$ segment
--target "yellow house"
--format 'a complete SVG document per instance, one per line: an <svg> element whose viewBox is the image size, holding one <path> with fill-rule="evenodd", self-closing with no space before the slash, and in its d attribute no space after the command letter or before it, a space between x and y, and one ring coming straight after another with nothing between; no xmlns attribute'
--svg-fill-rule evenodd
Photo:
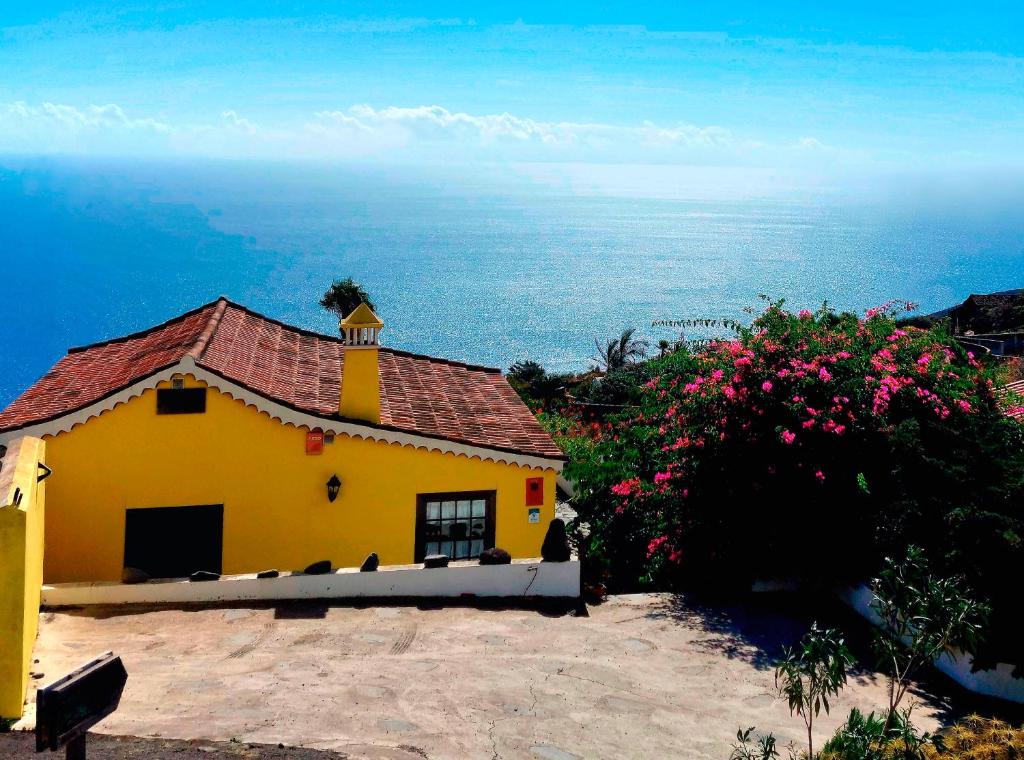
<svg viewBox="0 0 1024 760"><path fill-rule="evenodd" d="M72 350L0 415L0 444L28 435L44 439L51 476L46 485L44 580L49 583L120 580L124 567L139 568L154 577L179 577L200 570L234 574L270 569L295 570L324 559L339 567L359 565L371 551L385 564L414 563L435 552L466 560L495 545L518 557L537 557L549 522L554 517L555 479L565 459L499 371L380 347L381 320L364 304L341 323L343 338L321 335L283 324L222 298L147 331Z"/></svg>

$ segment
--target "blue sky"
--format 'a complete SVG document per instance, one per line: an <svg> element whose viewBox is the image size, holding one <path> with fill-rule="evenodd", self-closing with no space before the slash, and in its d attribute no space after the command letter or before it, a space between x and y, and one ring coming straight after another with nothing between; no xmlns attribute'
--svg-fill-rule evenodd
<svg viewBox="0 0 1024 760"><path fill-rule="evenodd" d="M1024 166L1024 16L1021 3L887 3L729 3L267 3L128 5L6 2L0 13L0 153L413 161L569 162L830 169L951 168L1017 169Z"/></svg>

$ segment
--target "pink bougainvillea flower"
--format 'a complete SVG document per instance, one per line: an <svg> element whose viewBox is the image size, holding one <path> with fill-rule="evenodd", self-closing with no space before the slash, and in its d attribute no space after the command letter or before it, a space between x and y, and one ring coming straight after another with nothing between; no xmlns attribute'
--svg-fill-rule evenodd
<svg viewBox="0 0 1024 760"><path fill-rule="evenodd" d="M625 497L630 496L639 485L639 478L633 478L631 479L622 481L611 488L612 491L615 495Z"/></svg>
<svg viewBox="0 0 1024 760"><path fill-rule="evenodd" d="M792 445L796 439L796 435L787 429L781 432L781 439L784 443L788 445Z"/></svg>
<svg viewBox="0 0 1024 760"><path fill-rule="evenodd" d="M828 382L832 380L832 376L825 367L821 367L818 373L819 378L824 382Z"/></svg>
<svg viewBox="0 0 1024 760"><path fill-rule="evenodd" d="M654 555L660 548L663 544L667 542L668 537L663 535L653 539L649 542L647 554L648 558Z"/></svg>
<svg viewBox="0 0 1024 760"><path fill-rule="evenodd" d="M770 392L773 387L772 382L767 380L763 382L761 387L764 392Z"/></svg>

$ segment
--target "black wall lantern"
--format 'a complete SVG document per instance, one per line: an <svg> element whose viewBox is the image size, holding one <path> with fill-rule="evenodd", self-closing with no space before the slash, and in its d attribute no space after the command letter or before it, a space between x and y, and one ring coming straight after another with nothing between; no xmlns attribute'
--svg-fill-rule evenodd
<svg viewBox="0 0 1024 760"><path fill-rule="evenodd" d="M327 495L329 502L334 502L339 494L341 486L341 482L337 475L334 473L326 484L327 488Z"/></svg>

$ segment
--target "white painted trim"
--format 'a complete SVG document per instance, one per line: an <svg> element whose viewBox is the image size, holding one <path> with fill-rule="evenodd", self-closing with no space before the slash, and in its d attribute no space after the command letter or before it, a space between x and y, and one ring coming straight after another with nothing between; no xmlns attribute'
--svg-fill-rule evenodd
<svg viewBox="0 0 1024 760"><path fill-rule="evenodd" d="M969 691L1018 703L1024 703L1024 679L1012 677L1013 665L1006 663L998 663L994 668L971 672L973 657L966 653L960 652L954 657L942 656L934 663L937 668ZM871 606L873 596L870 588L863 584L854 588L847 588L839 591L839 597L859 614L878 627L883 622Z"/></svg>
<svg viewBox="0 0 1024 760"><path fill-rule="evenodd" d="M42 605L48 607L91 605L215 603L301 599L344 599L378 597L458 598L467 595L496 598L578 598L580 589L580 566L578 561L557 563L534 560L520 560L508 565L487 566L460 563L447 568L423 569L418 566L396 566L366 573L350 568L323 575L286 575L271 579L258 579L253 575L235 576L207 582L191 582L181 579L127 585L118 583L89 583L49 584L42 587Z"/></svg>
<svg viewBox="0 0 1024 760"><path fill-rule="evenodd" d="M350 422L341 422L294 410L251 391L197 365L191 356L185 356L180 362L133 384L98 402L50 421L0 433L0 445L21 436L41 437L70 431L73 427L129 401L179 373L188 374L231 397L257 409L284 424L307 429L319 428L325 432L451 454L523 467L561 471L564 463L558 460L532 455L513 453L414 434L382 429Z"/></svg>
<svg viewBox="0 0 1024 760"><path fill-rule="evenodd" d="M557 486L560 488L571 498L575 496L575 484L562 475L560 473L557 477Z"/></svg>

